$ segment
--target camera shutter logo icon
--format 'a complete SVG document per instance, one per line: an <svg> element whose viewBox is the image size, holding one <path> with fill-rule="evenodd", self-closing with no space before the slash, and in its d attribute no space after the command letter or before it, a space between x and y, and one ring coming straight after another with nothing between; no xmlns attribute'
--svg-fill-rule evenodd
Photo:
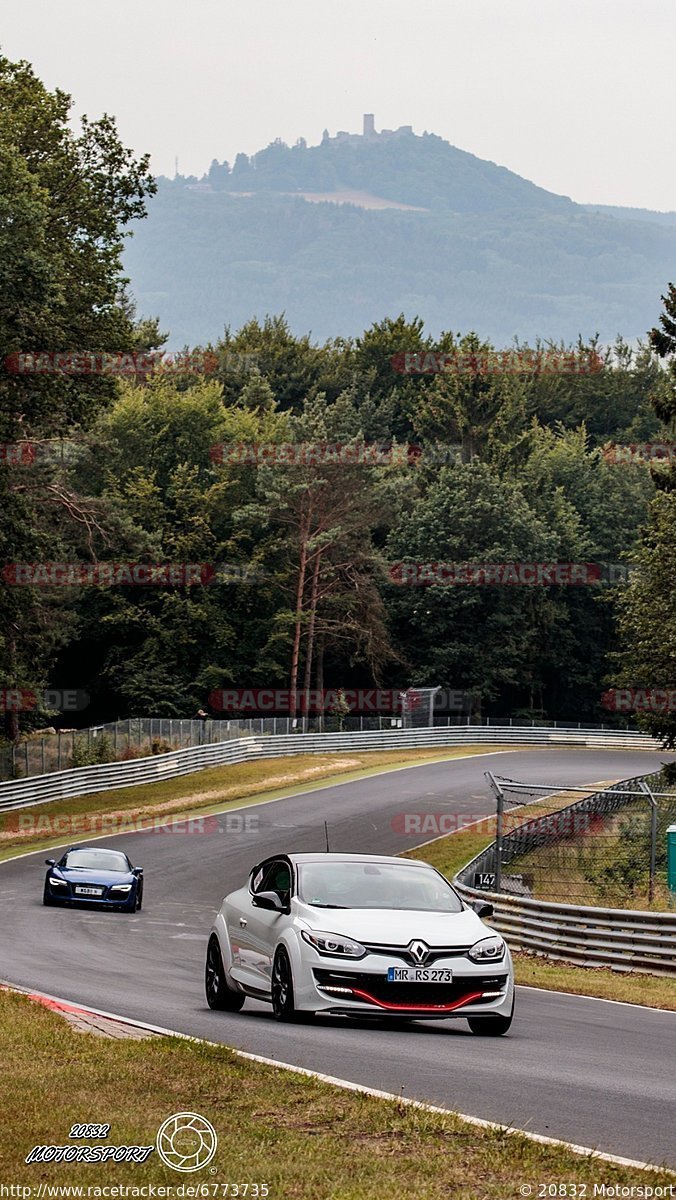
<svg viewBox="0 0 676 1200"><path fill-rule="evenodd" d="M159 1157L171 1169L183 1172L192 1172L206 1167L212 1160L216 1151L218 1141L216 1131L209 1121L201 1115L190 1112L182 1112L173 1115L164 1121L157 1133L156 1146Z"/></svg>

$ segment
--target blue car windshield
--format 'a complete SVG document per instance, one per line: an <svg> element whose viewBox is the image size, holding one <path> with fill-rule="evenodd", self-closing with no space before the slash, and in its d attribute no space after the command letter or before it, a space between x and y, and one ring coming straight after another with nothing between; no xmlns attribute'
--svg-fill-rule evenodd
<svg viewBox="0 0 676 1200"><path fill-rule="evenodd" d="M118 852L106 850L75 850L67 853L64 865L66 869L80 869L99 870L125 873L129 873L130 867L125 855Z"/></svg>
<svg viewBox="0 0 676 1200"><path fill-rule="evenodd" d="M433 868L379 863L329 860L325 862L301 864L299 871L299 898L311 906L333 908L375 908L405 911L424 911L450 913L460 913L463 907L458 895L448 883Z"/></svg>

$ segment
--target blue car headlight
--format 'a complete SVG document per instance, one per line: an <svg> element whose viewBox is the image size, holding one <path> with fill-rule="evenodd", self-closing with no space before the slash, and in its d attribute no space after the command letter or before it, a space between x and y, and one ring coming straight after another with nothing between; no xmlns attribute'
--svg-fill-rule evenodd
<svg viewBox="0 0 676 1200"><path fill-rule="evenodd" d="M49 876L48 881L51 886L67 886L66 882L54 876Z"/></svg>
<svg viewBox="0 0 676 1200"><path fill-rule="evenodd" d="M113 885L110 890L116 892L121 892L126 893L132 890L132 884L121 884L119 885Z"/></svg>

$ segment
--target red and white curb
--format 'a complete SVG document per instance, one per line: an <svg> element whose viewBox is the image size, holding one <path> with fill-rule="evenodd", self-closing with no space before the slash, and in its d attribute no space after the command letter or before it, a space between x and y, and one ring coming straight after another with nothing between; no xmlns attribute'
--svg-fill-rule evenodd
<svg viewBox="0 0 676 1200"><path fill-rule="evenodd" d="M559 1139L479 1118L453 1110L408 1098L302 1067L237 1049L224 1044L129 1018L7 983L1 981L0 990L22 994L53 1011L68 1015L100 1018L151 1035L176 1037L187 1041L227 1049L239 1058L301 1075L341 1089L379 1099L392 1101L410 1108L446 1116L451 1116L475 1127L523 1137L540 1144L561 1148L594 1161L601 1161L620 1166L646 1170L671 1172L663 1166L614 1155Z"/></svg>

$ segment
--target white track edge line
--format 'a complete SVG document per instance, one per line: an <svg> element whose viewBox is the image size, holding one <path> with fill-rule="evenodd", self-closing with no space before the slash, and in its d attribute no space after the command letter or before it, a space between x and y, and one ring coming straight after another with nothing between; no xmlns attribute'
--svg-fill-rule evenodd
<svg viewBox="0 0 676 1200"><path fill-rule="evenodd" d="M578 1155L636 1169L660 1171L673 1175L670 1169L662 1166L609 1154L592 1148L476 1117L453 1110L419 1101L291 1064L231 1047L222 1043L153 1025L27 988L21 988L3 981L0 985L4 990L26 995L39 997L98 1016L105 1017L133 1027L162 1035L175 1037L192 1042L226 1049L239 1058L299 1074L342 1089L370 1096L374 1098L390 1100L418 1110L455 1117L473 1126L521 1136L538 1143L566 1149Z"/></svg>
<svg viewBox="0 0 676 1200"><path fill-rule="evenodd" d="M570 992L540 987L533 985L517 984L518 989L535 991L541 994L545 994L561 996L574 996L579 999L588 999L600 1002L635 1008L643 1012L649 1012L666 1013L673 1017L676 1015L675 1010L662 1008L650 1005L641 1004L634 1002L616 1000L611 998L595 996L590 996L584 993ZM573 967L577 964L569 964ZM660 978L655 975L655 979Z"/></svg>

